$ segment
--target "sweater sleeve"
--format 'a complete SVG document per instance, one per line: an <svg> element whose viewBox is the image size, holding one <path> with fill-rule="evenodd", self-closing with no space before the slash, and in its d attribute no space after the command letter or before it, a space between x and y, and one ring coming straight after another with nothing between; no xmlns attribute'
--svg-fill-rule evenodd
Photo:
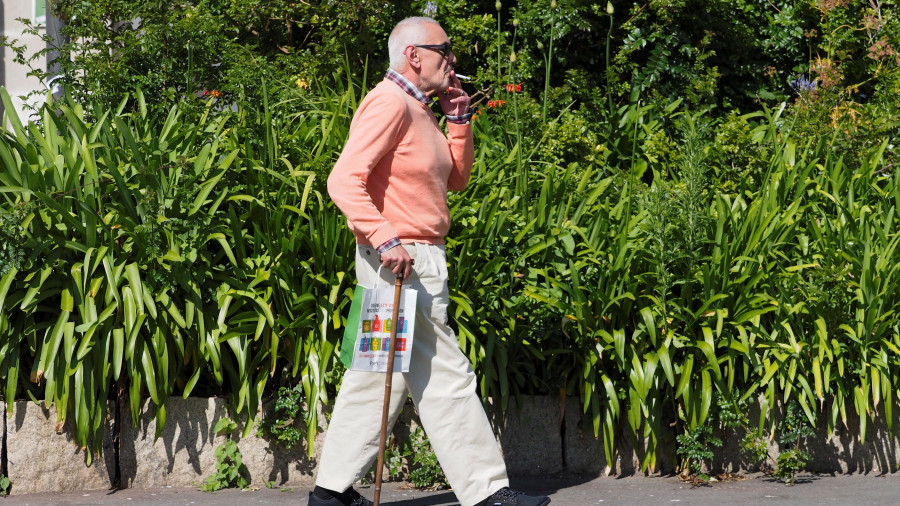
<svg viewBox="0 0 900 506"><path fill-rule="evenodd" d="M471 123L464 124L448 123L448 141L453 162L453 166L448 179L448 189L452 191L460 191L464 190L468 183L470 177L474 159L473 134Z"/></svg>
<svg viewBox="0 0 900 506"><path fill-rule="evenodd" d="M367 190L367 180L373 169L386 153L395 147L399 134L409 119L406 113L406 106L402 98L386 93L379 93L363 103L352 121L348 140L327 181L329 195L357 230L364 234L372 245L377 246L398 236L396 231L375 206Z"/></svg>

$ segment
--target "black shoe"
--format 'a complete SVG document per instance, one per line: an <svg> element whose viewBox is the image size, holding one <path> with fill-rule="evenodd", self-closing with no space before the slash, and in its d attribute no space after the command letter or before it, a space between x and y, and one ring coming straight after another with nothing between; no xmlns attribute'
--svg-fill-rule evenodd
<svg viewBox="0 0 900 506"><path fill-rule="evenodd" d="M477 505L479 506L547 506L551 501L547 496L530 496L517 491L514 491L505 486Z"/></svg>
<svg viewBox="0 0 900 506"><path fill-rule="evenodd" d="M316 487L316 491L310 492L308 506L373 506L374 503L362 496L351 487L344 492L339 494ZM320 491L331 497L324 499L315 493Z"/></svg>

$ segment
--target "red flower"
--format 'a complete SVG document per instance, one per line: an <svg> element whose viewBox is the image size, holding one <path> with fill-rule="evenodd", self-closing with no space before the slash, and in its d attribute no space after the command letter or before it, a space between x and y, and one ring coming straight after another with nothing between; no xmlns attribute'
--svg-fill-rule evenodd
<svg viewBox="0 0 900 506"><path fill-rule="evenodd" d="M507 102L503 100L489 100L488 103L488 107L491 108L497 108L502 107Z"/></svg>
<svg viewBox="0 0 900 506"><path fill-rule="evenodd" d="M211 92L213 97L218 97L222 94L217 90L214 90Z"/></svg>
<svg viewBox="0 0 900 506"><path fill-rule="evenodd" d="M204 90L204 93L203 91L202 97L205 97L209 95L209 90Z"/></svg>
<svg viewBox="0 0 900 506"><path fill-rule="evenodd" d="M522 84L520 83L516 84L512 83L510 83L506 85L506 91L509 92L521 92L522 90Z"/></svg>

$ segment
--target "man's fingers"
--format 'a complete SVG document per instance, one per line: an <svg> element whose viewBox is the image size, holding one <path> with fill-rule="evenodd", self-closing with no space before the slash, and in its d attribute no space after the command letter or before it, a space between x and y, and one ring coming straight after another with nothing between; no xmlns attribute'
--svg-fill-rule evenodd
<svg viewBox="0 0 900 506"><path fill-rule="evenodd" d="M410 275L414 261L402 247L396 247L386 251L380 255L380 262L383 267L390 269L393 274L397 276L402 274L405 279Z"/></svg>

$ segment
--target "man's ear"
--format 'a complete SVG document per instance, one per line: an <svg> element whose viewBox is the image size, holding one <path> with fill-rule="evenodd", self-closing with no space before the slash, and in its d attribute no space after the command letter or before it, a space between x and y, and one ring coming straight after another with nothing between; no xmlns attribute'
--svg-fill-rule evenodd
<svg viewBox="0 0 900 506"><path fill-rule="evenodd" d="M406 53L407 62L410 67L414 69L418 69L422 67L421 66L418 51L414 46L409 46Z"/></svg>

